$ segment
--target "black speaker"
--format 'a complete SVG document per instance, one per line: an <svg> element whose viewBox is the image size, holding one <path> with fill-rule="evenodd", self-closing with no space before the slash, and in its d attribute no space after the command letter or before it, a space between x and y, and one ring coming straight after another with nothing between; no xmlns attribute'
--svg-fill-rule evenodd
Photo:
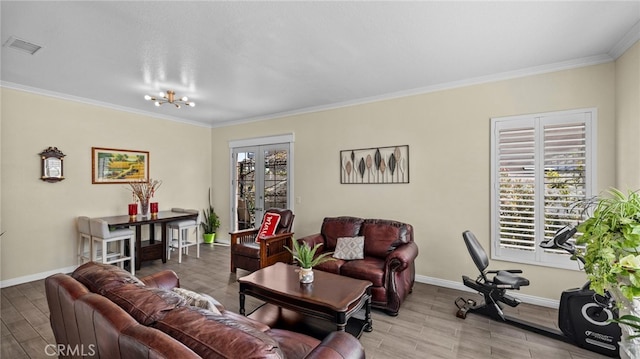
<svg viewBox="0 0 640 359"><path fill-rule="evenodd" d="M574 288L563 292L561 296L558 322L559 328L567 337L571 339L579 346L592 351L608 356L617 357L619 352L619 347L618 343L621 337L621 330L617 323L608 322L611 319L617 318L617 310L605 308L598 303L605 303L606 300L591 290L582 288Z"/></svg>

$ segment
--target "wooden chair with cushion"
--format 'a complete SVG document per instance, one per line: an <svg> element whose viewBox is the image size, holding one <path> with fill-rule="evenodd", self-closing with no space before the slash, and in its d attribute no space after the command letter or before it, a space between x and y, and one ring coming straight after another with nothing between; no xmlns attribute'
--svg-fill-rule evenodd
<svg viewBox="0 0 640 359"><path fill-rule="evenodd" d="M115 229L111 230L107 222L98 218L90 219L90 229L93 242L92 247L92 261L97 261L106 264L117 264L124 269L124 261L130 261L130 270L132 275L135 275L135 234L133 230L126 228ZM129 246L129 254L126 253L126 244L128 240Z"/></svg>
<svg viewBox="0 0 640 359"><path fill-rule="evenodd" d="M293 235L291 231L294 218L294 215L291 210L273 208L266 211L264 215L262 225L258 228L248 229L230 233L231 239L231 272L235 274L237 267L252 272L268 266L277 262L292 263L292 256L285 246L291 248ZM275 233L266 237L262 237L260 233L262 228L267 228L274 215L280 215L279 221L275 227Z"/></svg>
<svg viewBox="0 0 640 359"><path fill-rule="evenodd" d="M191 245L196 247L196 257L200 259L200 251L199 246L200 242L199 227L199 211L194 209L171 208L173 212L198 214L196 219L174 221L167 223L167 242L169 245L167 256L168 259L171 259L171 250L178 249L178 263L181 263L183 254L188 255L188 249ZM194 229L195 235L190 241L189 238L189 231ZM177 238L173 236L177 232Z"/></svg>

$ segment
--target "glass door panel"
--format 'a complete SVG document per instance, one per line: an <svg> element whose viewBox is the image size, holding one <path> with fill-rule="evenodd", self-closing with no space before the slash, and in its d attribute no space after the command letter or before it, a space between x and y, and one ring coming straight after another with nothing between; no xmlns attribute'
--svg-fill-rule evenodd
<svg viewBox="0 0 640 359"><path fill-rule="evenodd" d="M235 186L235 203L234 208L236 208L236 230L253 228L255 224L255 209L256 199L255 152L251 150L234 152L236 173Z"/></svg>
<svg viewBox="0 0 640 359"><path fill-rule="evenodd" d="M234 200L232 212L234 219L235 230L254 228L260 225L265 209L274 207L279 208L289 208L289 175L288 144L269 145L233 148L234 171Z"/></svg>
<svg viewBox="0 0 640 359"><path fill-rule="evenodd" d="M263 151L264 157L264 208L288 208L287 197L288 199L288 182L287 151L279 149L267 149Z"/></svg>

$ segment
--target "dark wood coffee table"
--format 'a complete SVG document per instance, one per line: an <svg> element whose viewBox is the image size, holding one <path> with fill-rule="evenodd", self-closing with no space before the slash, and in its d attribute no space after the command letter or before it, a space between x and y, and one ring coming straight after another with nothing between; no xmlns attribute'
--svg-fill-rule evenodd
<svg viewBox="0 0 640 359"><path fill-rule="evenodd" d="M330 321L336 326L338 331L345 331L350 319L358 323L359 329L355 332L348 330L358 338L363 331L372 331L371 307L371 282L338 275L314 269L314 282L310 284L300 284L297 271L298 267L282 263L277 263L271 266L266 267L249 275L238 279L240 287L239 294L239 308L240 314L245 315L245 296L250 295L267 303L249 315L256 319L265 318L271 318L267 324L273 327L276 322L282 323L283 319L277 316L285 312L302 314L298 318L311 317ZM360 319L353 316L364 309L364 318ZM289 324L287 329L291 328L291 320L285 320Z"/></svg>

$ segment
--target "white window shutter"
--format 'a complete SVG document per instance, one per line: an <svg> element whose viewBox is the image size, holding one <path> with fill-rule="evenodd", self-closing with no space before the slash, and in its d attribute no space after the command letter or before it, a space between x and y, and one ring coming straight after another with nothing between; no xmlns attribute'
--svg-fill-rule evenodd
<svg viewBox="0 0 640 359"><path fill-rule="evenodd" d="M592 140L595 117L595 109L570 111L492 119L492 242L492 258L526 263L556 266L567 268L577 268L563 252L543 249L538 246L544 239L552 237L557 230L568 224L576 224L580 219L580 210L575 208L575 204L590 197L594 183L593 155L596 143Z"/></svg>

